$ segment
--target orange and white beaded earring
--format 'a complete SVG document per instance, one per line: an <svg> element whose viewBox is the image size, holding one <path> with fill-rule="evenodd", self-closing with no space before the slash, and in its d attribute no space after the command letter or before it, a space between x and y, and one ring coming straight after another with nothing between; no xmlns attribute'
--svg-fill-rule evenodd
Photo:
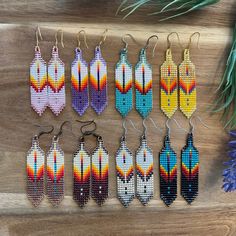
<svg viewBox="0 0 236 236"><path fill-rule="evenodd" d="M179 36L177 32L172 32L167 36L168 47L166 51L166 59L164 63L162 64L161 68L160 89L160 97L161 109L167 117L167 118L171 118L174 114L178 107L178 73L177 66L174 62L172 58L171 44L170 37L171 35L176 34L180 44Z"/></svg>

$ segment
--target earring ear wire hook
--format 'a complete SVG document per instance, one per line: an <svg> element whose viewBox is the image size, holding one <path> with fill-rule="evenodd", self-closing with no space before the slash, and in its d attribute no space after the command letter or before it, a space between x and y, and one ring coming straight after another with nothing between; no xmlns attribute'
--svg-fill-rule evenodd
<svg viewBox="0 0 236 236"><path fill-rule="evenodd" d="M150 120L155 128L158 129L162 134L162 129L159 127L157 125L151 117L149 117Z"/></svg>
<svg viewBox="0 0 236 236"><path fill-rule="evenodd" d="M71 126L71 132L72 130L72 125L70 121L64 121L61 125L59 131L54 137L55 140L58 140L59 136L63 135L62 134L63 128L66 123L69 123Z"/></svg>
<svg viewBox="0 0 236 236"><path fill-rule="evenodd" d="M58 42L58 33L61 33L61 41L60 42L62 47L64 48L63 36L63 32L60 28L55 34L55 45L57 48Z"/></svg>
<svg viewBox="0 0 236 236"><path fill-rule="evenodd" d="M202 125L208 129L210 129L210 127L202 121L202 119L198 116L192 116L189 121L190 127L190 132L193 133L195 128L194 129L193 120L194 118L198 119Z"/></svg>
<svg viewBox="0 0 236 236"><path fill-rule="evenodd" d="M42 35L40 29L40 28L41 27L37 26L35 34L36 34L36 45L38 48L39 44L39 37L42 41L43 39Z"/></svg>
<svg viewBox="0 0 236 236"><path fill-rule="evenodd" d="M87 49L89 48L88 44L87 43L86 34L85 30L82 30L77 33L77 38L78 48L80 49L81 42L80 41L80 35L83 31L84 37L84 43Z"/></svg>
<svg viewBox="0 0 236 236"><path fill-rule="evenodd" d="M156 38L157 40L153 48L152 55L153 58L155 54L155 50L159 39L157 35L153 35L151 36L147 39L146 46L145 44L144 49L145 51L148 47L150 43L150 41L152 38Z"/></svg>
<svg viewBox="0 0 236 236"><path fill-rule="evenodd" d="M176 122L178 121L174 118L170 119L169 117L166 122L166 124L168 136L170 136L170 129L169 122L172 120L175 122L178 128L186 132L187 133L189 132L178 123L180 122Z"/></svg>
<svg viewBox="0 0 236 236"><path fill-rule="evenodd" d="M43 130L38 133L38 135L34 136L38 138L36 139L39 139L39 137L45 134L49 134L53 132L54 128L54 126L52 125L46 126L48 125L43 126L39 125L35 125L35 126L40 128L45 127L50 127L52 128L48 131L43 131Z"/></svg>
<svg viewBox="0 0 236 236"><path fill-rule="evenodd" d="M133 36L130 34L125 34L124 36L123 34L122 41L125 45L124 50L127 50L129 44L128 43L125 39L127 36L131 38L132 39L134 43L138 44L139 43L135 40L134 36Z"/></svg>
<svg viewBox="0 0 236 236"><path fill-rule="evenodd" d="M95 121L93 120L87 121L75 120L78 122L83 124L85 124L81 126L80 129L80 130L82 134L82 136L87 136L93 134L94 134L95 130L96 132L97 126L97 125ZM83 129L88 126L90 125L93 124L94 126L95 127L91 130L84 131Z"/></svg>
<svg viewBox="0 0 236 236"><path fill-rule="evenodd" d="M200 49L199 44L200 36L201 36L200 32L195 32L190 36L188 45L188 49L190 49L192 41L192 39L196 34L198 37L197 44L197 48Z"/></svg>
<svg viewBox="0 0 236 236"><path fill-rule="evenodd" d="M179 45L182 50L182 46L180 40L179 34L176 32L171 32L167 37L167 42L168 46L167 44L168 49L170 49L172 45L170 38L171 35L175 34L177 36L178 42Z"/></svg>
<svg viewBox="0 0 236 236"><path fill-rule="evenodd" d="M106 30L104 31L100 41L98 45L98 47L102 47L100 46L105 42L107 35L108 29L104 29Z"/></svg>

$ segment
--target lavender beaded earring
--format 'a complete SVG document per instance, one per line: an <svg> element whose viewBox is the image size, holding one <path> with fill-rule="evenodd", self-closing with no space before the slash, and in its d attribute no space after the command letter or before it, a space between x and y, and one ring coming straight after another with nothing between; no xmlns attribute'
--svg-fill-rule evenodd
<svg viewBox="0 0 236 236"><path fill-rule="evenodd" d="M95 49L95 56L93 60L91 61L90 66L90 81L91 101L91 106L95 111L99 116L104 110L108 104L107 93L107 66L105 61L102 56L101 51L101 46L104 42L106 38L106 35L108 30L106 29L103 34L102 39Z"/></svg>
<svg viewBox="0 0 236 236"><path fill-rule="evenodd" d="M86 34L84 30L82 30L78 32L77 37L78 45L75 49L75 58L73 62L72 61L71 72L71 82L72 102L72 106L77 113L81 116L82 116L88 107L89 106L89 102L88 79L88 66L86 62L83 58L82 55L82 51L80 47L80 41L79 37L82 32L84 33L84 42L86 47L88 48L87 42L86 39Z"/></svg>

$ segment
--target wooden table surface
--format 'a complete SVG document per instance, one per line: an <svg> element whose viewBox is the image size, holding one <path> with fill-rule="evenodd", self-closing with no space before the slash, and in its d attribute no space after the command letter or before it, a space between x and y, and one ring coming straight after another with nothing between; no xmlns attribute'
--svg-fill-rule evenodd
<svg viewBox="0 0 236 236"><path fill-rule="evenodd" d="M157 17L147 17L145 13L150 12L151 7L145 7L123 22L120 17L115 17L115 13L120 1L95 0L37 0L8 1L0 0L0 103L0 235L137 235L236 235L236 193L224 193L221 188L223 163L227 158L226 154L228 136L219 122L219 115L209 117L208 108L214 98L214 91L221 78L229 49L233 26L236 19L235 8L235 0L222 0L216 5L167 22L159 23ZM197 113L211 128L207 129L195 121L195 144L200 153L200 182L199 196L191 206L187 205L180 195L180 183L178 183L178 198L168 209L159 198L158 154L162 146L164 134L155 129L150 121L146 121L148 129L148 142L154 153L154 174L155 192L153 200L145 207L135 199L128 209L123 208L116 197L115 153L119 146L119 139L123 131L121 118L114 106L114 68L119 56L119 52L122 46L121 36L129 32L143 45L151 34L158 34L159 40L155 56L151 57L151 50L148 50L148 58L153 67L153 83L154 107L150 117L164 129L166 119L159 107L159 68L164 59L167 35L173 31L179 32L183 46L187 45L189 36L196 31L201 32L200 49L194 43L191 52L191 58L197 69L197 87L198 95ZM89 49L84 49L84 57L88 62L93 58L94 48L105 28L109 29L107 39L102 48L103 56L108 64L109 107L98 117L90 107L84 116L83 120L94 118L98 125L98 132L103 138L110 155L109 178L109 198L103 206L98 208L92 199L84 209L80 209L72 199L72 153L77 149L77 142L69 127L65 127L60 143L65 153L65 198L58 208L53 208L45 198L36 210L26 198L26 153L31 144L31 138L38 131L34 124L53 124L57 130L64 120L72 120L74 134L79 137L79 125L74 120L79 118L71 107L70 78L70 65L74 57L74 48L76 44L76 33L83 28L88 36ZM41 118L30 108L29 79L29 65L34 55L35 29L39 24L44 39L40 44L42 54L45 60L49 61L55 33L58 29L63 29L65 49L60 48L60 55L66 66L66 80L67 106L59 117L55 117L48 108ZM185 144L186 135L171 122L171 139L173 147L178 154L178 171L180 164L180 150ZM128 124L127 142L130 149L135 152L139 145L140 134ZM140 46L129 42L129 60L133 65L137 62ZM142 120L134 109L128 116L138 128L142 130ZM182 51L174 39L173 54L175 62L179 64L182 58ZM174 117L188 130L188 122L178 110ZM48 150L52 136L43 136L40 142L43 149ZM87 144L89 151L95 147L96 143L91 139Z"/></svg>

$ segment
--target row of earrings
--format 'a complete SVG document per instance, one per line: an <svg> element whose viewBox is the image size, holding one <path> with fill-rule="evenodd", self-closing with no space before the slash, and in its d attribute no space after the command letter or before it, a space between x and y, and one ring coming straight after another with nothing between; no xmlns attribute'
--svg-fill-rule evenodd
<svg viewBox="0 0 236 236"><path fill-rule="evenodd" d="M184 59L178 69L172 58L170 36L176 33L180 46L181 46L178 33L172 32L167 36L168 47L166 53L166 61L161 65L160 88L160 103L161 109L169 119L178 108L178 87L179 89L179 104L180 110L184 113L186 117L190 118L193 113L196 109L196 93L195 70L195 66L190 60L190 52L189 52L192 39L194 35L198 35L198 41L200 36L199 32L193 33L190 37L188 46L184 51ZM153 106L152 87L152 66L148 63L146 55L146 49L148 48L150 40L155 37L158 41L158 35L154 35L149 37L145 46L141 49L140 53L139 60L135 67L135 85L136 105L136 109L143 118L146 118L151 111ZM133 109L132 89L132 66L128 60L127 56L128 52L128 44L125 40L125 36L129 36L132 40L136 42L133 36L127 33L122 39L125 46L120 53L120 59L116 66L115 73L116 95L116 108L123 118ZM156 43L153 49L153 54L156 47Z"/></svg>
<svg viewBox="0 0 236 236"><path fill-rule="evenodd" d="M82 135L79 141L79 145L78 149L73 156L73 181L74 179L73 197L79 206L83 207L90 197L90 193L95 201L98 205L102 205L108 196L108 165L109 155L103 144L103 141L101 136L95 133L96 129L96 123L93 121L86 121L84 125L81 128ZM64 153L59 144L59 137L62 133L63 126L69 121L65 121L61 126L59 131L53 138L51 146L46 156L46 172L45 169L45 154L39 145L39 137L44 134L48 134L52 132L53 128L47 132L43 131L33 137L32 145L27 154L27 194L28 198L34 206L38 206L44 198L45 192L45 185L44 176L46 176L46 195L53 206L58 206L64 197ZM91 155L87 152L84 146L85 137L91 135L97 138L97 146ZM84 128L94 123L94 129L85 131Z"/></svg>
<svg viewBox="0 0 236 236"><path fill-rule="evenodd" d="M82 135L80 139L78 150L73 154L73 177L74 181L73 188L73 198L81 208L87 203L91 195L98 205L102 205L108 196L108 166L109 156L107 151L103 145L102 136L95 134L96 124L94 121L87 121L81 128ZM34 206L38 206L44 197L44 174L46 174L46 192L49 200L53 206L58 206L64 197L64 154L58 142L64 125L68 122L67 121L62 124L59 132L54 137L50 149L46 156L46 172L44 171L45 161L45 155L43 151L39 146L39 137L44 134L48 134L52 132L53 128L47 132L43 131L33 138L31 147L27 155L27 196ZM177 197L177 157L170 143L170 128L167 120L166 125L167 129L167 133L164 140L164 145L160 153L159 171L160 173L160 197L168 207ZM145 129L141 137L141 144L136 154L136 195L143 205L146 205L153 196L154 183L153 180L153 157L152 150L147 146L146 131L146 127L143 120L143 124ZM126 136L127 130L123 121L123 126L125 131L121 139L120 147L116 154L117 191L118 197L126 208L135 196L133 159L131 151L126 147ZM188 135L186 146L182 149L181 156L181 194L189 204L192 202L198 194L198 178L199 158L197 149L193 146L193 127L190 120L191 129ZM98 145L91 155L86 150L84 146L85 137L91 135L97 137ZM85 131L84 128L90 124L94 124L94 129Z"/></svg>
<svg viewBox="0 0 236 236"><path fill-rule="evenodd" d="M136 195L143 205L146 205L153 196L154 192L153 167L153 153L151 149L147 144L146 127L143 119L144 132L141 137L141 144L137 151L135 156L136 176L136 194L135 193L135 178L134 180L135 173L132 153L126 145L126 136L127 130L123 120L124 133L121 139L120 147L116 154L117 187L118 197L121 203L126 207L128 207L130 203ZM164 145L159 154L159 165L160 187L160 197L167 206L169 206L173 203L177 196L177 156L174 150L171 148L170 135L169 118L166 123L167 131L164 141ZM181 194L186 201L191 204L198 194L198 184L199 162L199 154L193 143L193 128L192 121L190 121L191 129L187 136L187 141L185 146L181 151Z"/></svg>
<svg viewBox="0 0 236 236"><path fill-rule="evenodd" d="M40 28L37 28L36 33L36 37L35 56L30 66L30 81L31 103L32 108L41 116L48 106L57 117L64 108L66 103L65 86L65 66L59 56L58 49L58 33L61 33L61 44L64 48L63 39L63 31L59 30L55 35L55 44L52 50L52 57L48 64L42 58L39 45L39 37L42 39ZM107 105L107 65L101 54L101 46L106 38L107 30L105 30L101 40L95 48L95 55L90 64L90 89L91 107L99 114L104 110ZM88 66L82 55L82 51L80 48L80 38L79 40L80 33L85 32L82 30L77 34L78 46L75 50L75 58L71 66L71 74L72 106L81 116L89 106L88 75ZM85 45L88 47L85 39Z"/></svg>

